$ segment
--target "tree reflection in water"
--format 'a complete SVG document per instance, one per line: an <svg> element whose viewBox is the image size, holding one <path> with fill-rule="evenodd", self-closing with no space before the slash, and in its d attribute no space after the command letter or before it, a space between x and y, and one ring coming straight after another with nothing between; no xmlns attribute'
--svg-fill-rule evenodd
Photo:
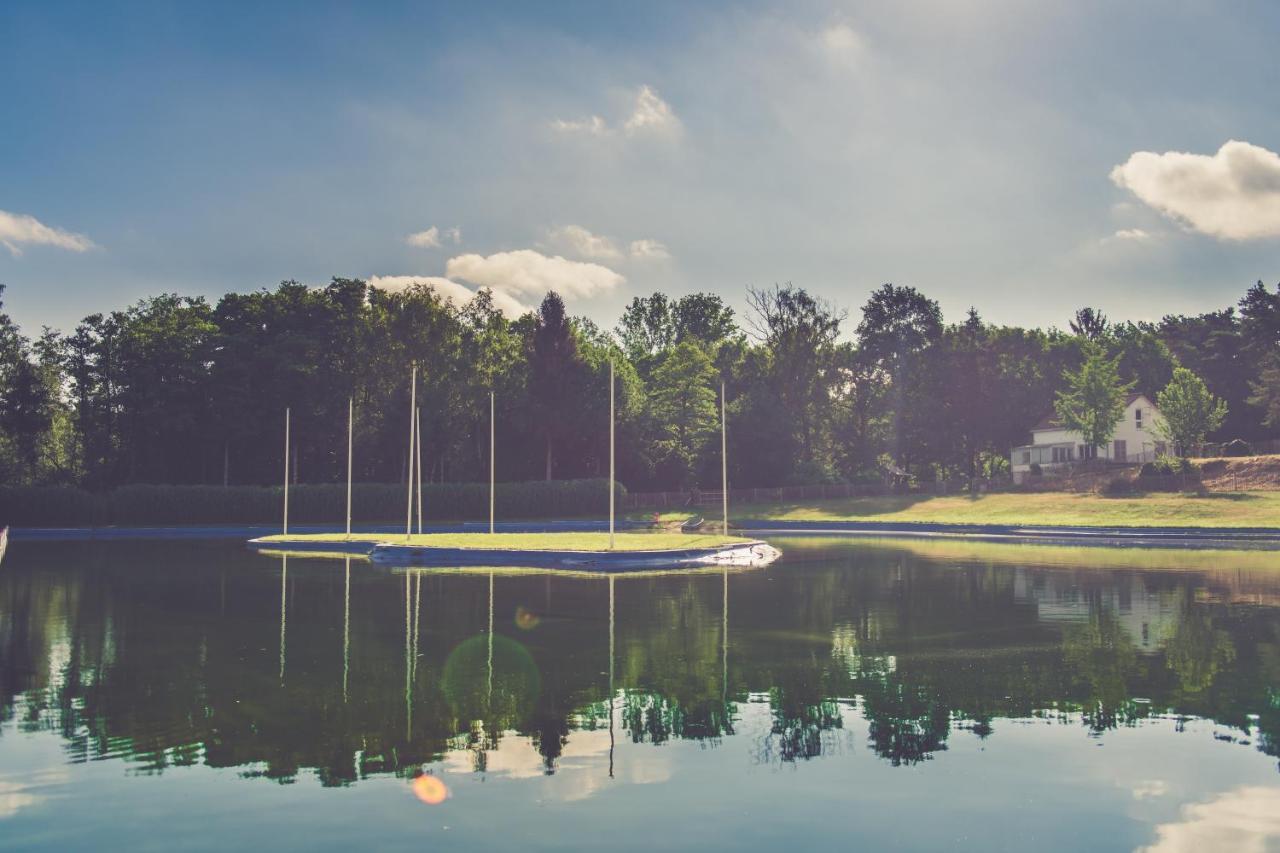
<svg viewBox="0 0 1280 853"><path fill-rule="evenodd" d="M544 773L554 773L576 736L606 729L632 748L691 741L713 748L742 731L759 762L812 760L862 742L893 766L924 762L960 737L999 737L1002 721L1039 717L1102 732L1162 715L1201 717L1232 727L1270 756L1280 752L1280 579L1254 572L1075 569L982 559L950 560L915 553L909 545L856 544L781 562L761 572L605 578L386 572L364 563L261 557L224 544L119 542L15 548L0 575L0 720L19 729L57 732L71 762L119 756L146 773L199 762L285 783L312 769L324 785L346 785L376 773L410 774L452 752L468 751L475 771L486 772L493 750L536 748ZM767 725L742 728L751 708L767 708Z"/></svg>

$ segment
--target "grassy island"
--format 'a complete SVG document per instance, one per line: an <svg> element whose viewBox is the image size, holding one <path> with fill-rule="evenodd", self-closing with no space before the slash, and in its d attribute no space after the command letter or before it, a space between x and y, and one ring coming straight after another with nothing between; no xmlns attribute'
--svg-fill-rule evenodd
<svg viewBox="0 0 1280 853"><path fill-rule="evenodd" d="M275 545L362 542L428 547L470 549L503 549L537 551L569 551L602 552L609 550L609 535L605 532L551 532L547 533L443 533L417 534L407 537L402 534L353 534L349 537L341 533L262 536L258 543ZM668 533L615 533L613 551L650 551L710 548L748 543L754 540L733 536Z"/></svg>

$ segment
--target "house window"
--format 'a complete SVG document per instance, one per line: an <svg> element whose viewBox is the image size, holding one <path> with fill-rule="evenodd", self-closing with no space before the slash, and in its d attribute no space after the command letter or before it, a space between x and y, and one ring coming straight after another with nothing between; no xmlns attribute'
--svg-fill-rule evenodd
<svg viewBox="0 0 1280 853"><path fill-rule="evenodd" d="M1022 456L1022 465L1031 465L1031 451L1023 451Z"/></svg>
<svg viewBox="0 0 1280 853"><path fill-rule="evenodd" d="M1136 429L1141 430L1143 429L1143 412L1141 408L1135 408L1135 421Z"/></svg>

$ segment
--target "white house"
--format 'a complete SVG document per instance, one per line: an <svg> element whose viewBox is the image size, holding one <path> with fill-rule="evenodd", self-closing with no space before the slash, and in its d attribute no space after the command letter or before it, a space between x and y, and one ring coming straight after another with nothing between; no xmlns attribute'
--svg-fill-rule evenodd
<svg viewBox="0 0 1280 853"><path fill-rule="evenodd" d="M1087 448L1079 432L1065 429L1054 415L1047 415L1031 430L1032 444L1012 448L1010 459L1014 483L1021 483L1036 464L1046 474L1086 459L1102 459L1117 463L1137 463L1151 461L1166 452L1166 443L1158 434L1154 426L1161 421L1160 413L1148 397L1137 393L1129 395L1125 405L1124 414L1111 441L1106 445L1096 448Z"/></svg>

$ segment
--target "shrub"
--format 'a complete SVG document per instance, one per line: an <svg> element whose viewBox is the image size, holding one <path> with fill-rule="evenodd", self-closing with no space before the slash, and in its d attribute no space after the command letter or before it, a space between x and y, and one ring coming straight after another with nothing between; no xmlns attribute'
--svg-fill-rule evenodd
<svg viewBox="0 0 1280 853"><path fill-rule="evenodd" d="M129 485L101 495L70 487L0 487L0 526L175 525L277 523L283 518L283 487L184 485ZM494 512L499 519L528 518L559 518L606 514L608 503L606 479L497 483ZM443 483L423 486L424 520L479 520L488 518L489 497L488 483ZM344 524L347 487L343 484L304 484L290 487L290 522ZM353 486L353 522L364 523L401 521L405 518L407 487L403 484L359 484ZM619 483L617 489L619 506L627 490Z"/></svg>
<svg viewBox="0 0 1280 853"><path fill-rule="evenodd" d="M1191 488L1199 488L1201 484L1199 469L1188 460L1175 457L1163 456L1152 462L1144 463L1139 470L1137 484L1142 490L1176 492Z"/></svg>
<svg viewBox="0 0 1280 853"><path fill-rule="evenodd" d="M1136 482L1125 477L1121 476L1111 478L1104 483L1101 489L1102 494L1113 497L1134 494L1140 491Z"/></svg>
<svg viewBox="0 0 1280 853"><path fill-rule="evenodd" d="M1179 476L1184 475L1193 476L1197 474L1197 469L1188 460L1169 456L1162 456L1151 462L1144 463L1139 470L1139 477L1145 478L1156 477Z"/></svg>
<svg viewBox="0 0 1280 853"><path fill-rule="evenodd" d="M1033 463L1030 465L1029 472L1030 476L1035 477L1041 477L1043 474L1042 466L1038 463Z"/></svg>

